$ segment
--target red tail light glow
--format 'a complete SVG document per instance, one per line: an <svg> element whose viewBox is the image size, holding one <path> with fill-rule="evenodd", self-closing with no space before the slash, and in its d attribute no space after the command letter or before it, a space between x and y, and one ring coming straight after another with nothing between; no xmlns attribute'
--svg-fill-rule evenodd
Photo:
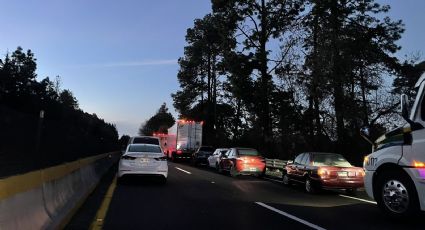
<svg viewBox="0 0 425 230"><path fill-rule="evenodd" d="M425 168L425 163L423 162L417 161L413 161L413 166L416 168Z"/></svg>
<svg viewBox="0 0 425 230"><path fill-rule="evenodd" d="M320 167L317 172L317 173L321 178L330 176L330 171L327 169L323 167Z"/></svg>

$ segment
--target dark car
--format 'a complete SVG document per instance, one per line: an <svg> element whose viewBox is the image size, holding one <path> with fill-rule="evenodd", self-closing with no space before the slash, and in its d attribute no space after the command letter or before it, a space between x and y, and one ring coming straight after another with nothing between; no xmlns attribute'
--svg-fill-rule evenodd
<svg viewBox="0 0 425 230"><path fill-rule="evenodd" d="M226 154L221 157L218 167L218 171L221 173L227 170L233 178L239 175L248 175L263 176L265 171L265 159L261 155L256 149L248 148L230 148L226 153Z"/></svg>
<svg viewBox="0 0 425 230"><path fill-rule="evenodd" d="M283 183L288 186L291 182L304 183L306 192L313 193L321 189L344 189L351 193L355 193L358 188L363 187L364 183L363 179L364 175L364 170L361 168L352 166L342 155L333 153L302 153L297 156L292 164L287 164L285 170L283 177Z"/></svg>
<svg viewBox="0 0 425 230"><path fill-rule="evenodd" d="M208 157L212 155L215 150L216 149L210 146L201 146L192 156L192 164L196 166L196 165L200 164L204 164L208 165Z"/></svg>

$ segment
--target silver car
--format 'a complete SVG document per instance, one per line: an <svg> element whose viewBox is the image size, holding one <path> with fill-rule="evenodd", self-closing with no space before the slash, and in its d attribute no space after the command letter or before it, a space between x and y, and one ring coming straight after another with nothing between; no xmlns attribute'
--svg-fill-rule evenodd
<svg viewBox="0 0 425 230"><path fill-rule="evenodd" d="M168 168L167 159L162 150L160 146L151 144L130 144L121 158L119 163L118 176L119 179L125 176L136 176L140 175L147 176L157 176L161 178L163 182L166 182L168 175Z"/></svg>
<svg viewBox="0 0 425 230"><path fill-rule="evenodd" d="M224 148L217 148L212 155L208 157L208 163L209 167L212 167L218 169L218 166L220 158L230 149Z"/></svg>

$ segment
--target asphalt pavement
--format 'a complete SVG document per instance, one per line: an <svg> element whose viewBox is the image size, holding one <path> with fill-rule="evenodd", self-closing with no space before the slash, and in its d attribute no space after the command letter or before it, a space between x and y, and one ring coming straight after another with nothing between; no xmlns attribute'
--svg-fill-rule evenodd
<svg viewBox="0 0 425 230"><path fill-rule="evenodd" d="M119 183L116 187L103 224L103 229L245 229L386 229L425 229L424 225L419 219L399 221L393 220L383 215L372 201L362 191L354 197L341 192L329 191L324 191L317 194L308 194L304 192L302 186L295 186L287 187L277 181L246 176L238 178L233 178L227 175L218 174L214 170L203 167L193 167L187 164L169 162L169 178L165 186L156 180L148 178L135 178Z"/></svg>

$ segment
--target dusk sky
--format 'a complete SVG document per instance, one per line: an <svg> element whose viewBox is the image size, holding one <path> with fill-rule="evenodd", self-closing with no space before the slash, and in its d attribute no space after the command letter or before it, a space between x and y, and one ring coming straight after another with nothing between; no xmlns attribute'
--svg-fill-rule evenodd
<svg viewBox="0 0 425 230"><path fill-rule="evenodd" d="M178 70L177 59L183 55L185 30L192 26L194 18L200 18L210 11L210 0L158 0L154 1L124 0L0 0L0 20L2 27L0 38L0 58L3 59L5 53L14 51L18 45L31 50L36 54L38 68L37 72L39 79L49 76L52 80L58 74L62 79L62 88L71 90L78 100L81 109L90 113L95 113L108 122L116 124L120 135L124 134L135 135L141 123L153 115L163 102L167 103L173 114L177 117L172 105L171 93L175 92L179 87L176 76ZM399 58L419 52L425 60L425 0L380 0L379 3L389 4L392 8L388 15L393 19L403 19L406 30L398 44L402 46L402 50L396 54Z"/></svg>

